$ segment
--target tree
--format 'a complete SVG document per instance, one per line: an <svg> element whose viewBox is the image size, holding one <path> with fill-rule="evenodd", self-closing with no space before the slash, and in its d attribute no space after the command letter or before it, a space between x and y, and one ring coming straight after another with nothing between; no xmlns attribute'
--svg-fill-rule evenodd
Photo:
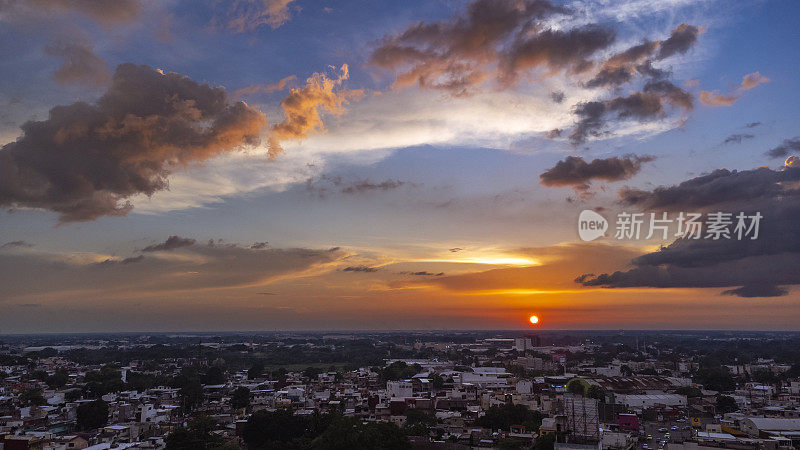
<svg viewBox="0 0 800 450"><path fill-rule="evenodd" d="M293 415L291 411L282 409L273 412L261 410L252 414L243 428L242 437L248 448L257 449L286 448L288 443L294 439L302 436L306 433L308 421L305 417Z"/></svg>
<svg viewBox="0 0 800 450"><path fill-rule="evenodd" d="M68 373L63 369L59 369L52 375L47 377L46 382L48 386L52 389L56 389L61 388L65 386L69 380Z"/></svg>
<svg viewBox="0 0 800 450"><path fill-rule="evenodd" d="M578 378L574 378L568 382L566 386L566 389L568 393L584 396L587 392L588 388L588 383L582 379Z"/></svg>
<svg viewBox="0 0 800 450"><path fill-rule="evenodd" d="M445 382L445 381L441 375L437 373L434 373L431 377L432 382L434 389L439 390L443 389Z"/></svg>
<svg viewBox="0 0 800 450"><path fill-rule="evenodd" d="M418 373L423 369L419 364L409 365L402 361L395 361L381 370L380 374L382 381L395 381L409 378Z"/></svg>
<svg viewBox="0 0 800 450"><path fill-rule="evenodd" d="M360 449L393 450L402 450L411 448L410 442L404 433L393 423L377 422L372 422L364 424L353 418L340 418L327 427L321 435L312 441L311 448L319 450Z"/></svg>
<svg viewBox="0 0 800 450"><path fill-rule="evenodd" d="M82 391L83 390L75 388L77 389L72 389L65 391L65 401L69 402L73 402L81 398L82 396Z"/></svg>
<svg viewBox="0 0 800 450"><path fill-rule="evenodd" d="M716 412L721 414L738 411L739 408L734 398L729 396L723 395L718 395L716 399Z"/></svg>
<svg viewBox="0 0 800 450"><path fill-rule="evenodd" d="M48 378L48 374L46 371L42 370L35 370L31 375L32 378L40 381L44 381Z"/></svg>
<svg viewBox="0 0 800 450"><path fill-rule="evenodd" d="M210 385L216 385L225 384L227 380L221 368L217 366L211 366L205 374L203 380L203 384Z"/></svg>
<svg viewBox="0 0 800 450"><path fill-rule="evenodd" d="M121 378L121 373L117 368L107 365L102 367L100 371L92 371L87 373L84 378L87 384L84 387L84 392L87 397L94 398L98 398L108 393L123 391L126 387Z"/></svg>
<svg viewBox="0 0 800 450"><path fill-rule="evenodd" d="M591 385L586 393L587 397L592 398L599 400L603 403L605 400L605 392L600 386L596 385Z"/></svg>
<svg viewBox="0 0 800 450"><path fill-rule="evenodd" d="M105 426L108 420L109 411L108 404L104 401L100 399L90 402L81 404L77 409L77 426L84 431L96 429Z"/></svg>
<svg viewBox="0 0 800 450"><path fill-rule="evenodd" d="M532 411L523 405L516 405L506 404L499 406L492 406L486 411L485 415L477 419L475 423L480 426L496 430L508 430L513 425L523 425L528 431L537 431L541 425L543 415L537 411Z"/></svg>
<svg viewBox="0 0 800 450"><path fill-rule="evenodd" d="M508 372L519 378L525 377L526 373L527 373L526 368L522 366L517 364L511 364L506 367Z"/></svg>
<svg viewBox="0 0 800 450"><path fill-rule="evenodd" d="M677 389L675 394L684 395L690 398L698 397L702 397L702 392L699 388L691 386L685 386Z"/></svg>
<svg viewBox="0 0 800 450"><path fill-rule="evenodd" d="M719 365L713 366L703 366L698 372L696 377L701 384L707 389L722 392L727 391L731 391L736 388L736 383L726 367Z"/></svg>
<svg viewBox="0 0 800 450"><path fill-rule="evenodd" d="M526 444L518 440L515 440L507 438L505 439L500 439L498 443L498 450L521 450L529 448Z"/></svg>
<svg viewBox="0 0 800 450"><path fill-rule="evenodd" d="M42 391L39 389L30 389L20 394L19 399L20 403L25 406L40 406L45 404L46 402L42 395Z"/></svg>
<svg viewBox="0 0 800 450"><path fill-rule="evenodd" d="M203 388L199 381L194 379L188 382L184 387L180 388L178 394L181 402L181 406L188 411L191 411L201 404L203 400Z"/></svg>
<svg viewBox="0 0 800 450"><path fill-rule="evenodd" d="M316 379L319 374L322 373L322 369L316 367L310 366L309 366L302 372L304 377L308 378L308 379L312 380Z"/></svg>
<svg viewBox="0 0 800 450"><path fill-rule="evenodd" d="M776 382L777 378L773 372L769 370L765 369L758 369L752 372L752 380L764 384L770 384Z"/></svg>
<svg viewBox="0 0 800 450"><path fill-rule="evenodd" d="M426 436L429 434L431 427L434 427L437 423L435 416L421 409L411 408L406 411L406 421L404 427L406 434L413 436Z"/></svg>
<svg viewBox="0 0 800 450"><path fill-rule="evenodd" d="M554 444L556 439L555 433L550 433L536 438L534 446L534 450L554 450Z"/></svg>
<svg viewBox="0 0 800 450"><path fill-rule="evenodd" d="M201 415L193 418L189 421L186 427L179 427L172 431L167 437L165 441L167 450L176 450L215 449L236 448L235 446L226 444L221 437L212 433L216 426L216 422L208 416Z"/></svg>
<svg viewBox="0 0 800 450"><path fill-rule="evenodd" d="M247 408L250 404L250 395L251 393L249 389L245 387L238 387L232 392L231 403L231 407L235 409Z"/></svg>
<svg viewBox="0 0 800 450"><path fill-rule="evenodd" d="M250 379L254 379L258 378L263 374L264 370L265 369L263 364L259 362L253 364L248 371L248 378Z"/></svg>

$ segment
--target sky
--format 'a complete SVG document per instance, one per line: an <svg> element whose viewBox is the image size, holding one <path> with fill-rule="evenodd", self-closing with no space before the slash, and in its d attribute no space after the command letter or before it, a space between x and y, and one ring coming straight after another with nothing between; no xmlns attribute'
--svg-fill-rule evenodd
<svg viewBox="0 0 800 450"><path fill-rule="evenodd" d="M422 1L186 0L7 0L0 7L0 333L138 331L485 329L742 329L795 330L800 320L800 187L800 78L796 74L800 35L795 22L800 6L796 1L642 0L426 0ZM595 240L584 240L578 229L582 211L591 211L608 222ZM697 237L677 227L692 213L703 223ZM723 234L711 232L714 213L730 214ZM625 216L643 220L641 236L626 232ZM667 217L669 229L647 235L651 220Z"/></svg>

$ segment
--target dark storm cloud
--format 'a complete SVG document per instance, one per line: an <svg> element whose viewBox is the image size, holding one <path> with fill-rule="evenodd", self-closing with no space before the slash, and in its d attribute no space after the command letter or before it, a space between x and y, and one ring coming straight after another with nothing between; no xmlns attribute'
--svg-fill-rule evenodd
<svg viewBox="0 0 800 450"><path fill-rule="evenodd" d="M755 135L747 133L735 133L727 136L723 142L723 145L732 144L741 144L743 140L753 139Z"/></svg>
<svg viewBox="0 0 800 450"><path fill-rule="evenodd" d="M360 265L356 266L350 266L346 267L341 271L348 272L362 272L369 273L376 272L381 269L376 267L372 267L363 265Z"/></svg>
<svg viewBox="0 0 800 450"><path fill-rule="evenodd" d="M603 118L607 110L605 103L598 101L591 101L577 104L573 109L573 113L579 118L569 137L570 141L575 145L581 144L591 135L596 136L600 135L600 129L604 126L605 122Z"/></svg>
<svg viewBox="0 0 800 450"><path fill-rule="evenodd" d="M660 94L667 102L680 108L686 111L692 110L694 106L693 103L693 96L688 92L677 86L671 82L666 80L651 80L646 83L643 88L643 92Z"/></svg>
<svg viewBox="0 0 800 450"><path fill-rule="evenodd" d="M570 186L584 190L589 188L590 183L595 180L609 181L610 182L624 180L630 178L639 172L643 163L654 160L654 156L644 156L628 155L623 157L598 158L588 162L577 156L569 156L540 175L540 183L546 186L553 187Z"/></svg>
<svg viewBox="0 0 800 450"><path fill-rule="evenodd" d="M0 206L47 209L59 213L61 222L92 220L104 215L115 216L127 214L133 207L126 199L137 194L151 195L168 187L168 176L175 169L256 143L267 122L264 114L241 102L229 103L224 89L198 83L179 74L162 72L146 66L123 64L117 68L107 92L94 104L81 102L52 108L46 120L28 122L22 126L23 135L0 149Z"/></svg>
<svg viewBox="0 0 800 450"><path fill-rule="evenodd" d="M357 193L378 190L386 191L398 188L406 184L402 181L393 179L389 179L382 182L376 183L369 180L363 180L357 181L343 188L341 192L346 193Z"/></svg>
<svg viewBox="0 0 800 450"><path fill-rule="evenodd" d="M108 82L111 76L104 60L95 54L93 47L90 43L64 42L59 42L50 45L45 48L46 53L63 59L62 65L54 72L53 76L56 81L63 84L79 84L93 86L102 86Z"/></svg>
<svg viewBox="0 0 800 450"><path fill-rule="evenodd" d="M137 255L139 256L125 258L120 260L116 259L108 259L96 264L103 266L109 266L117 264L129 264L141 262L145 259L145 255Z"/></svg>
<svg viewBox="0 0 800 450"><path fill-rule="evenodd" d="M550 94L551 100L555 103L561 103L565 100L565 96L564 92L559 91L555 91Z"/></svg>
<svg viewBox="0 0 800 450"><path fill-rule="evenodd" d="M196 244L173 249L169 254L155 252L123 258L107 258L99 259L75 258L73 254L30 252L0 252L0 303L17 298L22 301L41 296L74 296L73 291L80 292L80 298L151 298L167 299L176 292L201 292L214 289L246 288L251 292L255 289L265 290L264 286L274 281L302 274L310 268L322 267L341 260L349 255L337 249L313 249L299 248L277 249L253 249L237 245L213 246Z"/></svg>
<svg viewBox="0 0 800 450"><path fill-rule="evenodd" d="M415 272L401 272L401 274L415 276L443 276L446 275L442 272L435 273L431 272L423 271L419 271Z"/></svg>
<svg viewBox="0 0 800 450"><path fill-rule="evenodd" d="M681 109L685 112L693 109L693 95L668 80L669 72L653 66L653 62L667 58L677 53L684 53L695 43L700 32L700 28L694 25L682 24L672 31L669 38L663 41L645 41L612 56L604 62L600 70L586 83L587 87L616 87L629 82L636 76L644 77L646 81L641 91L604 101L584 102L575 106L574 111L578 120L570 135L571 142L576 145L584 143L589 136L604 136L603 128L609 120L635 118L642 122L661 119L666 113L665 106L669 105Z"/></svg>
<svg viewBox="0 0 800 450"><path fill-rule="evenodd" d="M657 79L666 77L668 73L662 70L653 67L653 62L661 60L677 54L685 53L695 44L701 31L700 27L683 23L672 30L669 37L662 41L652 41L646 40L614 55L604 62L600 71L587 83L587 87L617 86L628 82L637 74Z"/></svg>
<svg viewBox="0 0 800 450"><path fill-rule="evenodd" d="M563 132L563 130L558 128L556 128L549 131L544 136L548 139L554 139L561 136Z"/></svg>
<svg viewBox="0 0 800 450"><path fill-rule="evenodd" d="M791 153L796 153L800 152L800 137L795 137L790 139L786 139L779 145L766 152L766 155L773 158L783 158L787 157Z"/></svg>
<svg viewBox="0 0 800 450"><path fill-rule="evenodd" d="M140 250L144 252L167 251L174 250L183 247L193 246L196 242L196 240L191 238L184 238L176 235L172 235L167 238L167 240L161 243L148 246Z"/></svg>
<svg viewBox="0 0 800 450"><path fill-rule="evenodd" d="M18 241L13 241L7 242L1 245L0 244L0 249L19 248L29 248L33 247L33 244L31 244L25 241L21 240L16 240Z"/></svg>
<svg viewBox="0 0 800 450"><path fill-rule="evenodd" d="M606 109L611 112L616 112L619 118L635 118L642 120L657 116L663 115L664 111L664 103L660 96L644 92L639 92L623 97L617 97L606 102Z"/></svg>
<svg viewBox="0 0 800 450"><path fill-rule="evenodd" d="M263 249L268 248L269 245L268 242L256 242L249 247L252 249Z"/></svg>
<svg viewBox="0 0 800 450"><path fill-rule="evenodd" d="M800 169L793 168L777 171L764 167L754 169L740 171L724 169L718 169L708 174L702 175L673 186L656 188L652 190L624 189L620 192L620 199L624 204L650 210L686 211L711 208L720 205L744 205L764 199L794 197L800 192L787 186L787 182L800 181Z"/></svg>
<svg viewBox="0 0 800 450"><path fill-rule="evenodd" d="M26 17L45 14L57 15L69 12L75 12L83 15L97 22L107 26L132 22L140 17L142 9L142 4L140 0L116 0L112 1L100 0L1 0L0 5L0 16L8 18Z"/></svg>
<svg viewBox="0 0 800 450"><path fill-rule="evenodd" d="M746 297L765 297L782 295L788 292L779 286L798 284L800 280L795 269L800 262L800 257L796 254L782 254L777 255L749 257L730 261L719 261L710 266L684 267L668 264L662 266L640 265L630 270L607 273L585 278L581 284L585 286L597 286L609 288L640 287L667 288L720 288L737 286L741 288L727 290L725 294Z"/></svg>
<svg viewBox="0 0 800 450"><path fill-rule="evenodd" d="M540 68L546 68L550 70L565 70L569 72L578 73L588 70L593 64L589 59L596 51L607 47L614 42L615 33L611 30L597 25L590 25L565 31L557 30L546 30L527 38L519 38L503 56L501 64L501 76L506 82L514 81L525 72Z"/></svg>
<svg viewBox="0 0 800 450"><path fill-rule="evenodd" d="M389 179L379 182L368 179L345 180L340 176L333 176L323 175L317 178L312 178L306 181L306 190L313 192L319 196L324 197L326 193L335 191L344 194L362 194L375 191L389 191L397 189L405 185L416 186L416 184L396 179Z"/></svg>
<svg viewBox="0 0 800 450"><path fill-rule="evenodd" d="M796 232L800 216L800 168L787 167L777 170L762 167L750 170L736 171L721 169L670 187L661 187L648 191L627 189L621 192L622 202L629 206L637 206L646 211L680 211L704 213L720 211L734 213L732 231L737 221L735 217L740 211L750 216L758 213L762 215L757 240L746 236L740 241L734 235L732 239L678 239L657 251L639 256L631 261L634 269L583 277L576 281L587 286L620 287L740 287L726 292L727 294L748 297L784 295L787 291L779 286L800 284L800 236Z"/></svg>
<svg viewBox="0 0 800 450"><path fill-rule="evenodd" d="M745 125L745 128L754 128L759 126L763 124L760 122L752 122Z"/></svg>
<svg viewBox="0 0 800 450"><path fill-rule="evenodd" d="M703 31L700 27L683 23L670 32L670 37L661 43L657 57L659 59L664 59L674 55L684 53L690 49L697 41L698 37Z"/></svg>
<svg viewBox="0 0 800 450"><path fill-rule="evenodd" d="M579 118L569 137L571 142L575 145L584 143L589 136L600 136L604 134L602 130L609 119L635 119L642 122L663 117L666 113L665 106L669 105L689 111L692 107L691 95L669 82L663 80L646 84L643 92L636 92L624 97L618 97L604 101L595 101L579 103L572 112Z"/></svg>
<svg viewBox="0 0 800 450"><path fill-rule="evenodd" d="M776 297L786 295L788 294L788 290L781 287L763 283L761 284L750 284L734 289L723 291L723 295L729 295L747 298L762 297Z"/></svg>
<svg viewBox="0 0 800 450"><path fill-rule="evenodd" d="M444 89L456 95L468 94L472 88L491 78L501 81L501 85L512 85L518 78L535 69L545 69L550 72L563 70L574 73L584 71L593 65L589 59L595 52L610 45L614 39L614 31L594 24L584 25L569 29L550 29L543 26L541 19L556 14L568 14L567 10L543 0L476 0L469 4L465 13L449 20L430 23L420 22L395 35L385 37L371 55L371 63L378 67L395 70L397 74L395 85L399 87L417 85L421 88Z"/></svg>
<svg viewBox="0 0 800 450"><path fill-rule="evenodd" d="M601 69L587 84L588 87L594 87L618 85L628 82L636 73L638 67L644 63L645 59L650 57L659 46L659 42L644 41L646 42L632 47L614 55L606 61ZM645 68L648 66L641 66Z"/></svg>

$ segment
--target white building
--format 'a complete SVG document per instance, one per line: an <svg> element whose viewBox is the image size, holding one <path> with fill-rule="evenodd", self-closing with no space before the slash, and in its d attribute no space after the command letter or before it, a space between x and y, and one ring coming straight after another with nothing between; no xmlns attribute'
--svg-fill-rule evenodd
<svg viewBox="0 0 800 450"><path fill-rule="evenodd" d="M683 395L673 394L665 394L621 394L616 396L618 402L626 405L631 408L640 409L650 408L658 405L662 405L672 407L687 407L687 397Z"/></svg>
<svg viewBox="0 0 800 450"><path fill-rule="evenodd" d="M463 372L461 375L461 383L469 383L481 386L482 387L506 387L508 384L508 379L513 375L505 370L505 368L499 367L475 367L472 372Z"/></svg>
<svg viewBox="0 0 800 450"><path fill-rule="evenodd" d="M387 393L390 398L406 398L413 397L413 386L411 382L405 381L387 381Z"/></svg>

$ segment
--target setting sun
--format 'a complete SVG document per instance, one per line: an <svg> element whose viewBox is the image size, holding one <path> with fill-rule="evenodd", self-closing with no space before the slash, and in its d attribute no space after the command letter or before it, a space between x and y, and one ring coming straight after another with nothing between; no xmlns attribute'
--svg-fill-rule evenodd
<svg viewBox="0 0 800 450"><path fill-rule="evenodd" d="M536 324L540 321L539 320L538 316L534 315L533 315L531 316L530 316L529 320L531 324Z"/></svg>

